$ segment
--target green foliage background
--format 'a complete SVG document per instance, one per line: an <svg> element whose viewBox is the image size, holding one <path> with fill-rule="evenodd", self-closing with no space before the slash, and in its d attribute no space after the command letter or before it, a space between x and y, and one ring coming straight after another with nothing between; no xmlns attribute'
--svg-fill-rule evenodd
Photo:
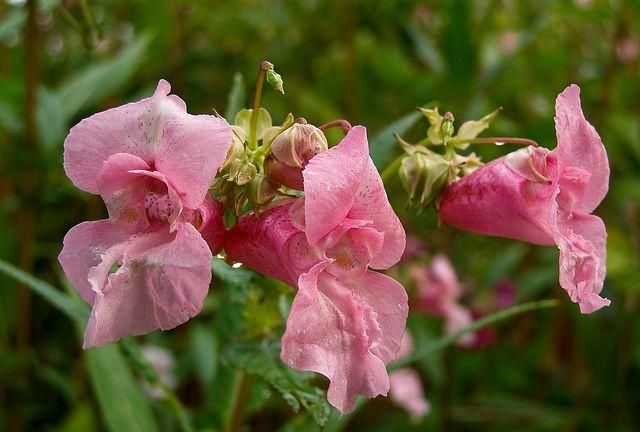
<svg viewBox="0 0 640 432"><path fill-rule="evenodd" d="M24 0L0 2L0 258L60 288L38 285L50 297L33 296L11 278L0 275L0 430L100 431L105 430L179 430L181 424L168 403L147 397L138 383L145 376L136 365L135 344L152 343L167 347L176 355L177 394L199 430L219 430L228 425L237 367L255 375L244 405L245 423L253 430L311 430L318 418L330 417L327 430L416 430L631 431L640 429L640 160L640 3L632 0L554 0L328 1L40 0L32 22ZM584 112L601 134L609 155L612 173L610 193L596 213L604 218L609 233L606 293L613 305L591 316L581 316L557 284L557 252L516 242L473 235L438 226L433 210L417 215L404 212L405 194L394 179L386 187L410 234L425 241L429 252L446 251L470 289L465 302L476 305L486 304L496 282L507 277L518 285L518 301L558 297L560 307L513 317L497 327L498 343L472 352L449 347L417 362L433 411L420 426L411 423L407 414L382 397L370 402L352 416L339 422L323 401L324 379L288 371L277 359L277 342L292 294L290 289L247 272L216 263L214 284L202 314L177 329L132 340L128 346L82 352L80 338L85 310L70 293L56 259L65 231L80 221L103 218L105 211L99 199L73 188L62 170L62 144L69 127L92 113L149 95L160 77L168 79L193 112L235 112L234 102L248 102L260 60L269 59L285 79L285 96L267 90L263 100L277 123L290 111L318 125L339 117L368 126L374 159L381 170L399 151L386 127L427 102L453 112L458 120L480 117L500 105L504 108L488 134L527 137L554 148L554 97L571 82L581 85ZM415 315L409 322L418 346L432 343L441 333L438 321ZM425 121L403 131L404 138L417 140L425 134ZM476 149L487 161L509 149L480 147ZM392 272L411 289L404 265ZM400 126L412 125L417 116L409 115ZM428 264L424 256L415 263Z"/></svg>

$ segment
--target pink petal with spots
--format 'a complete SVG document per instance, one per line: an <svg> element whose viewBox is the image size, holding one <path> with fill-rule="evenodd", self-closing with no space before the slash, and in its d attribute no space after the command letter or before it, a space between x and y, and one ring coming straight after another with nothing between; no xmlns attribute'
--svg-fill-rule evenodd
<svg viewBox="0 0 640 432"><path fill-rule="evenodd" d="M95 295L92 311L85 333L84 347L99 347L128 335L142 335L157 329L167 330L185 322L200 311L208 290L211 277L210 265L211 253L207 245L195 228L191 224L179 223L174 233L170 233L167 226L155 231L136 235L125 241L112 245L102 256L102 260L89 271L89 280ZM113 265L120 266L115 272L111 272Z"/></svg>
<svg viewBox="0 0 640 432"><path fill-rule="evenodd" d="M590 213L598 206L605 196L608 190L610 169L606 152L600 137L594 127L585 119L580 102L580 88L575 84L566 88L556 99L556 115L555 120L558 145L556 150L563 166L579 168L588 174L586 185L577 203L576 211L584 213Z"/></svg>
<svg viewBox="0 0 640 432"><path fill-rule="evenodd" d="M64 165L66 173L76 186L88 192L96 194L100 192L97 180L103 164L111 156L118 153L126 153L140 158L154 169L160 171L169 179L180 195L185 206L195 209L201 204L208 188L225 156L231 141L231 130L226 121L215 116L187 114L184 102L176 95L169 95L171 85L162 79L152 97L101 112L83 120L72 128L65 141Z"/></svg>
<svg viewBox="0 0 640 432"><path fill-rule="evenodd" d="M225 226L224 215L225 210L224 203L207 195L207 197L205 201L198 211L201 222L197 229L207 243L213 254L218 254L222 249L224 245Z"/></svg>
<svg viewBox="0 0 640 432"><path fill-rule="evenodd" d="M126 241L132 234L132 227L114 223L108 220L99 220L101 221L84 222L77 225L68 231L63 240L63 248L58 259L68 279L81 296L88 304L93 305L96 293L92 289L88 277L89 271L101 262L103 254L113 246Z"/></svg>
<svg viewBox="0 0 640 432"><path fill-rule="evenodd" d="M238 261L263 274L285 282L296 287L298 276L319 261L309 247L303 232L298 229L292 224L290 216L290 208L294 201L288 200L256 216L253 212L243 216L227 233L225 237L225 248L228 258Z"/></svg>
<svg viewBox="0 0 640 432"><path fill-rule="evenodd" d="M360 125L352 128L342 141L336 146L313 157L303 172L304 177L306 234L311 246L316 247L324 237L339 226L346 218L368 222L368 226L384 234L383 246L375 255L370 264L373 268L388 268L399 260L405 245L405 234L403 228L388 201L384 187L379 175L369 156L366 129Z"/></svg>
<svg viewBox="0 0 640 432"><path fill-rule="evenodd" d="M385 366L395 358L403 334L408 310L406 293L400 284L387 276L369 271L359 277L348 280L340 280L325 271L326 263L319 263L298 280L299 291L294 300L282 341L281 359L288 365L298 370L317 372L329 377L330 383L327 395L329 402L345 414L354 409L358 394L371 398L381 394L386 395L389 388L389 381Z"/></svg>

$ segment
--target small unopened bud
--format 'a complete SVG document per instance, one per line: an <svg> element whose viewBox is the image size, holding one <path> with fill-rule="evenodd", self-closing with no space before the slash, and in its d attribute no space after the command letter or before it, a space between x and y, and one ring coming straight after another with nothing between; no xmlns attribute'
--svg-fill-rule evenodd
<svg viewBox="0 0 640 432"><path fill-rule="evenodd" d="M408 155L403 159L399 173L400 180L409 195L410 201L413 207L426 207L432 202L447 184L451 176L450 163L440 155L432 152L425 153L421 152L417 152L412 155Z"/></svg>
<svg viewBox="0 0 640 432"><path fill-rule="evenodd" d="M323 132L313 125L296 123L275 138L271 145L270 153L265 162L265 172L276 182L292 189L303 190L302 170L314 156L328 149L328 144Z"/></svg>
<svg viewBox="0 0 640 432"><path fill-rule="evenodd" d="M454 115L450 112L446 112L443 117L443 122L441 127L442 133L445 138L449 138L453 136L455 129L453 124L454 120Z"/></svg>
<svg viewBox="0 0 640 432"><path fill-rule="evenodd" d="M231 145L230 145L226 155L225 162L219 167L219 172L223 172L226 170L230 170L232 165L242 160L245 149L244 147L244 143L246 139L246 136L243 129L238 126L232 125L231 128L233 132Z"/></svg>
<svg viewBox="0 0 640 432"><path fill-rule="evenodd" d="M253 179L257 172L256 166L247 161L238 161L238 163L231 166L229 177L230 180L235 182L238 185L243 185L249 183Z"/></svg>
<svg viewBox="0 0 640 432"><path fill-rule="evenodd" d="M254 207L259 207L264 205L271 201L275 197L277 190L277 185L273 184L271 180L263 174L260 173L254 176L254 177L248 185L247 192L247 197Z"/></svg>
<svg viewBox="0 0 640 432"><path fill-rule="evenodd" d="M283 81L281 75L275 72L276 71L272 68L266 70L266 78L268 83L276 90L284 94Z"/></svg>

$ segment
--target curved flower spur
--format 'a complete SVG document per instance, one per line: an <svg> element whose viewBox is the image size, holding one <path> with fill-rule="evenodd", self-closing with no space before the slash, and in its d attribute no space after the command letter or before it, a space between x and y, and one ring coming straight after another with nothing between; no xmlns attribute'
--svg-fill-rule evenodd
<svg viewBox="0 0 640 432"><path fill-rule="evenodd" d="M394 359L399 349L408 312L407 295L401 284L389 277L368 268L385 269L398 262L405 246L405 233L387 198L381 179L369 156L365 127L355 126L338 145L313 157L303 171L305 197L280 200L258 217L254 214L245 215L228 233L225 240L225 249L229 258L239 261L260 272L297 287L298 291L293 303L282 340L281 359L295 369L321 373L329 378L328 401L344 413L354 410L358 393L371 398L389 391L389 379L385 366Z"/></svg>
<svg viewBox="0 0 640 432"><path fill-rule="evenodd" d="M544 246L557 246L560 251L560 284L568 293L572 301L578 303L582 313L590 313L610 304L610 300L600 297L606 271L606 229L601 219L591 213L600 203L608 191L609 167L606 151L597 132L585 118L581 109L578 86L572 84L557 97L555 122L558 145L552 152L544 148L532 147L524 148L494 161L447 187L439 199L439 212L441 220L455 227L484 234L517 239Z"/></svg>
<svg viewBox="0 0 640 432"><path fill-rule="evenodd" d="M222 247L224 235L223 210L221 203L209 197L207 191L219 167L223 162L231 141L231 129L225 120L211 115L189 115L181 98L170 94L170 84L161 79L152 97L95 114L73 127L65 141L64 165L67 175L79 189L102 196L108 209L109 219L78 224L67 233L59 260L69 280L92 309L84 340L84 347L102 346L128 335L141 335L157 329L170 329L188 320L200 311L211 281L210 260Z"/></svg>

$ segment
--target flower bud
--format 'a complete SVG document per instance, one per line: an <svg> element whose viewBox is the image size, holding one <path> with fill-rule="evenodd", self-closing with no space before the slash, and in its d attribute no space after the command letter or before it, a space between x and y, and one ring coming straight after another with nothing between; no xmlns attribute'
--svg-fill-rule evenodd
<svg viewBox="0 0 640 432"><path fill-rule="evenodd" d="M256 174L248 185L247 192L247 197L252 204L254 208L262 206L270 202L275 197L277 190L277 186L267 177L263 174Z"/></svg>
<svg viewBox="0 0 640 432"><path fill-rule="evenodd" d="M269 176L276 182L292 189L303 190L302 170L314 156L328 149L328 143L322 131L313 125L296 123L277 136L272 142L269 156L265 162L265 169Z"/></svg>
<svg viewBox="0 0 640 432"><path fill-rule="evenodd" d="M220 166L219 171L220 172L231 169L231 166L237 163L237 161L242 160L243 155L245 150L244 143L246 139L246 135L244 131L241 127L232 124L231 128L233 132L232 137L232 142L228 150L226 155L225 162Z"/></svg>
<svg viewBox="0 0 640 432"><path fill-rule="evenodd" d="M418 152L407 156L403 159L399 173L400 180L409 196L412 207L426 207L431 203L448 183L451 177L451 164L440 155L432 152Z"/></svg>

